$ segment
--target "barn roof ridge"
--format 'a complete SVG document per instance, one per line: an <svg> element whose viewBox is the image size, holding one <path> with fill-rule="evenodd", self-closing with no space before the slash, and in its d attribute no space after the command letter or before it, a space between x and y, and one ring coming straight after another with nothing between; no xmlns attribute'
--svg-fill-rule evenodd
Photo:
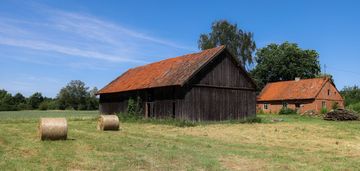
<svg viewBox="0 0 360 171"><path fill-rule="evenodd" d="M330 79L326 77L318 77L320 78L315 78L303 79L296 81L297 80L292 80L273 82L266 84L266 85L260 93L258 97L258 101L268 101L291 100L315 99L318 95L321 90L324 86Z"/></svg>
<svg viewBox="0 0 360 171"><path fill-rule="evenodd" d="M97 94L113 93L134 90L178 85L181 86L189 80L201 67L205 65L215 57L226 49L226 46L222 45L214 48L208 49L198 52L165 59L159 61L136 67L129 69L108 84L97 92Z"/></svg>

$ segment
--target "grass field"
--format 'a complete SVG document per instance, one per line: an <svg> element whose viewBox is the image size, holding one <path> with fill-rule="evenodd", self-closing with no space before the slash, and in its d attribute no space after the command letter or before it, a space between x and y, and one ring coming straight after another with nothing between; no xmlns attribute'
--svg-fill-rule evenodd
<svg viewBox="0 0 360 171"><path fill-rule="evenodd" d="M21 111L17 112L0 112L0 170L122 170L265 170L360 170L360 121L344 122L332 122L314 118L296 116L260 115L265 123L247 124L220 123L203 124L193 127L187 127L183 128L169 125L145 123L121 123L121 131L100 132L96 130L96 111L86 112L62 111ZM40 116L47 116L54 117L63 116L69 119L68 141L39 141L37 134L37 121ZM283 118L282 122L270 122L275 118Z"/></svg>

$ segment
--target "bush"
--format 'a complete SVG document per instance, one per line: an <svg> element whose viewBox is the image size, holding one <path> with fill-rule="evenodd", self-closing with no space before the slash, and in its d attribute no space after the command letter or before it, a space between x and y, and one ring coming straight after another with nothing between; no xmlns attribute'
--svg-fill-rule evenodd
<svg viewBox="0 0 360 171"><path fill-rule="evenodd" d="M17 111L18 110L16 106L7 104L0 104L0 111Z"/></svg>
<svg viewBox="0 0 360 171"><path fill-rule="evenodd" d="M49 101L48 104L48 110L54 110L59 109L58 104L56 100L51 100L53 101Z"/></svg>
<svg viewBox="0 0 360 171"><path fill-rule="evenodd" d="M356 102L358 103L354 103L349 105L348 106L347 108L358 113L360 113L360 102Z"/></svg>
<svg viewBox="0 0 360 171"><path fill-rule="evenodd" d="M122 113L120 117L124 118L122 119L133 120L137 120L142 118L142 110L141 103L142 105L141 98L139 97L137 97L135 101L133 98L129 98L128 102L127 111L126 113Z"/></svg>
<svg viewBox="0 0 360 171"><path fill-rule="evenodd" d="M20 103L17 107L18 110L31 110L32 108L29 104L25 103Z"/></svg>
<svg viewBox="0 0 360 171"><path fill-rule="evenodd" d="M48 110L48 102L46 101L44 101L40 103L39 106L39 110Z"/></svg>
<svg viewBox="0 0 360 171"><path fill-rule="evenodd" d="M332 109L335 110L339 108L339 106L338 102L333 102L332 105Z"/></svg>
<svg viewBox="0 0 360 171"><path fill-rule="evenodd" d="M328 112L327 108L322 108L320 112L321 114L325 114L328 113Z"/></svg>
<svg viewBox="0 0 360 171"><path fill-rule="evenodd" d="M279 114L282 115L296 114L296 110L295 110L288 108L284 108L284 107L280 109Z"/></svg>

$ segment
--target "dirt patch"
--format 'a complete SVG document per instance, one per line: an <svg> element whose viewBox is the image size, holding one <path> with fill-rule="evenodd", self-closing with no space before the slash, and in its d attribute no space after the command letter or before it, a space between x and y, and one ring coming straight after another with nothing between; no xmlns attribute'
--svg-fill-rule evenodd
<svg viewBox="0 0 360 171"><path fill-rule="evenodd" d="M262 160L256 159L250 159L239 156L233 155L229 156L224 156L219 159L219 163L226 169L231 170L243 170L250 171L265 170L266 168L266 162Z"/></svg>

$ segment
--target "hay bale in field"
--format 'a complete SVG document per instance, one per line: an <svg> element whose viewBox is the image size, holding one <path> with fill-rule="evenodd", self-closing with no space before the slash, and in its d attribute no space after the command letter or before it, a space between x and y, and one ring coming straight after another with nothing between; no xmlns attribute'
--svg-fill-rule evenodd
<svg viewBox="0 0 360 171"><path fill-rule="evenodd" d="M117 115L100 115L98 120L97 127L98 130L119 130L119 119Z"/></svg>
<svg viewBox="0 0 360 171"><path fill-rule="evenodd" d="M67 133L68 129L67 122L66 118L40 118L40 121L38 127L39 137L40 135L41 140L66 140L67 138Z"/></svg>

